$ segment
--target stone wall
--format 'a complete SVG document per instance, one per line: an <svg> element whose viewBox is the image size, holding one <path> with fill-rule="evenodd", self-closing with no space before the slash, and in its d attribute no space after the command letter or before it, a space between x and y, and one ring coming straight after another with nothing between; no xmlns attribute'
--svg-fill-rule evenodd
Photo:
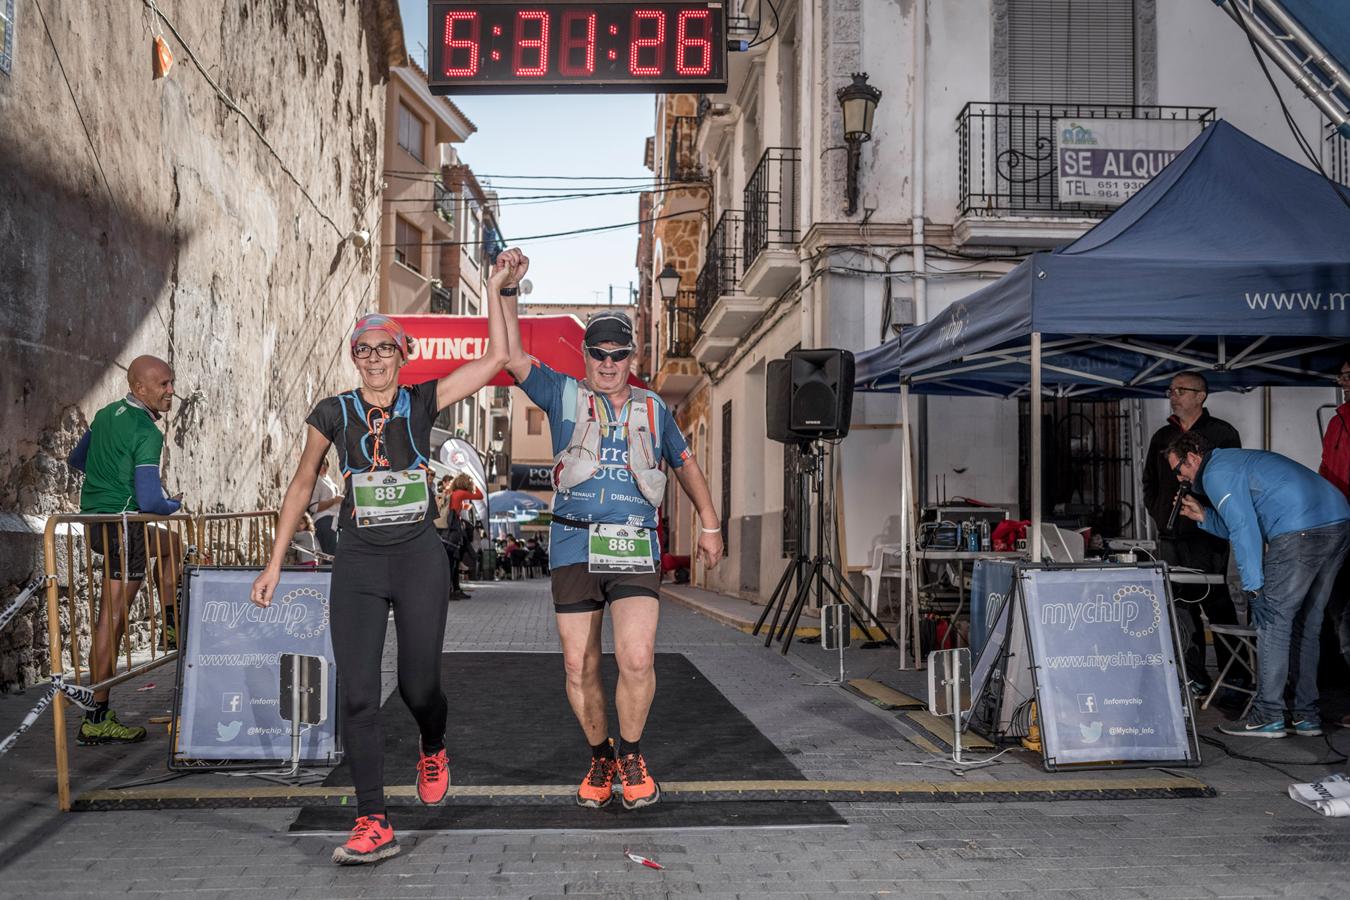
<svg viewBox="0 0 1350 900"><path fill-rule="evenodd" d="M37 516L77 509L80 481L63 462L96 410L126 392L124 366L141 352L157 354L174 364L180 401L167 419L164 475L169 492L183 491L190 511L245 510L277 506L299 451L305 414L316 399L351 381L342 346L353 318L376 303L372 250L343 241L353 228L378 229L384 88L389 66L403 64L403 38L396 0L182 0L163 7L181 36L153 22L140 0L44 3L50 41L33 6L25 3L11 75L0 75L0 117L8 137L0 145L0 497L0 599L41 566ZM0 690L31 683L45 668L45 616L33 610L0 636ZM166 80L151 80L151 34L160 27L177 60ZM233 99L249 120L228 106L221 93Z"/></svg>

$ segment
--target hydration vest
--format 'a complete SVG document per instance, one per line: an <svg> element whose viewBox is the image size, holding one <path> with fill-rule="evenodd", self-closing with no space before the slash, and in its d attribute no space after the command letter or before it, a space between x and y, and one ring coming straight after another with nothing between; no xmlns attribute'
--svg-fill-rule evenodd
<svg viewBox="0 0 1350 900"><path fill-rule="evenodd" d="M369 423L367 408L360 398L358 389L354 389L348 393L338 395L343 420L342 441L339 447L339 460L344 478L354 473L373 471L378 467L372 456L372 448L370 442L375 436L370 430L361 439L360 446L370 465L365 468L355 468L350 463L347 447L347 431L349 419L347 405L349 398L358 420ZM404 419L410 446L415 458L409 468L419 467L430 473L430 467L426 456L421 452L411 430L411 395L407 388L400 386L396 398L393 413L386 420L386 424L396 418Z"/></svg>
<svg viewBox="0 0 1350 900"><path fill-rule="evenodd" d="M551 475L554 491L568 491L593 478L605 464L599 460L603 433L606 428L624 427L628 452L628 469L644 499L655 508L660 506L664 498L668 475L660 469L660 443L658 405L660 401L654 393L633 386L627 406L629 410L626 422L603 423L596 418L597 399L594 393L574 379L568 378L563 389L562 410L574 410L564 421L572 421L574 426L567 446L555 456ZM635 418L635 406L646 414Z"/></svg>

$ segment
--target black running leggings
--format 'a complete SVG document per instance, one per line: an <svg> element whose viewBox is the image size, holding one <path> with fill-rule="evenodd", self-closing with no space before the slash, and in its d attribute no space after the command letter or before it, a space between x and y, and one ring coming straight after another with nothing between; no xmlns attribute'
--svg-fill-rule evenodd
<svg viewBox="0 0 1350 900"><path fill-rule="evenodd" d="M449 576L446 552L435 531L429 527L422 535L402 544L375 548L356 539L341 540L333 566L330 611L334 657L337 666L343 742L355 789L359 816L384 813L384 734L380 718L382 657L389 609L393 608L397 641L398 691L417 722L424 750L434 752L443 748L448 706L440 678Z"/></svg>

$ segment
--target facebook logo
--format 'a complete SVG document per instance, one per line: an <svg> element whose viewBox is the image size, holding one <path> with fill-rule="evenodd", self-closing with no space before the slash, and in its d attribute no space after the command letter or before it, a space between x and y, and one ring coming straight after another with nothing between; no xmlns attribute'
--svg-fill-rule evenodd
<svg viewBox="0 0 1350 900"><path fill-rule="evenodd" d="M1077 699L1080 713L1091 714L1097 712L1097 706L1094 694L1077 694Z"/></svg>
<svg viewBox="0 0 1350 900"><path fill-rule="evenodd" d="M237 713L242 709L242 693L224 693L222 701L222 712Z"/></svg>

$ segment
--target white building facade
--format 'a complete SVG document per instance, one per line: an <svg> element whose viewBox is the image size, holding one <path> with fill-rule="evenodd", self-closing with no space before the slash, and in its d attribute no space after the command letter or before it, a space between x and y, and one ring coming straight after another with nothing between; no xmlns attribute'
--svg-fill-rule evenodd
<svg viewBox="0 0 1350 900"><path fill-rule="evenodd" d="M673 405L709 480L725 522L729 558L713 572L694 571L697 585L762 602L772 590L795 543L802 504L793 470L795 451L765 440L765 365L796 347L837 347L859 352L879 346L903 324L921 322L1006 272L1027 253L1072 241L1111 211L1060 199L1052 136L1056 118L1170 119L1193 123L1195 132L1220 117L1296 160L1302 156L1242 31L1214 4L1172 0L732 0L732 38L750 41L751 50L731 54L726 95L659 97L649 162L664 186L646 201L654 221L638 252L644 273L642 322L652 348L648 377ZM914 403L919 498L965 496L1004 506L1028 518L1023 407L1016 401L937 397ZM1135 534L1131 457L1139 452L1140 432L1129 433L1127 403L1048 403L1046 515L1114 534ZM834 450L826 494L828 530L841 565L855 572L868 564L874 545L899 541L901 433L898 395L858 393L853 400L852 431ZM1325 386L1211 396L1210 412L1236 424L1247 447L1268 447L1316 467L1320 446L1316 408L1337 400L1330 377ZM849 158L836 91L862 72L881 95L857 171L856 211L846 213ZM1283 100L1330 167L1346 168L1346 142L1322 142L1324 122L1315 108L1276 71ZM674 496L667 509L675 552L689 553L697 526L685 500ZM1143 442L1168 414L1165 400L1141 401ZM679 296L663 299L653 285L668 264L682 276Z"/></svg>

